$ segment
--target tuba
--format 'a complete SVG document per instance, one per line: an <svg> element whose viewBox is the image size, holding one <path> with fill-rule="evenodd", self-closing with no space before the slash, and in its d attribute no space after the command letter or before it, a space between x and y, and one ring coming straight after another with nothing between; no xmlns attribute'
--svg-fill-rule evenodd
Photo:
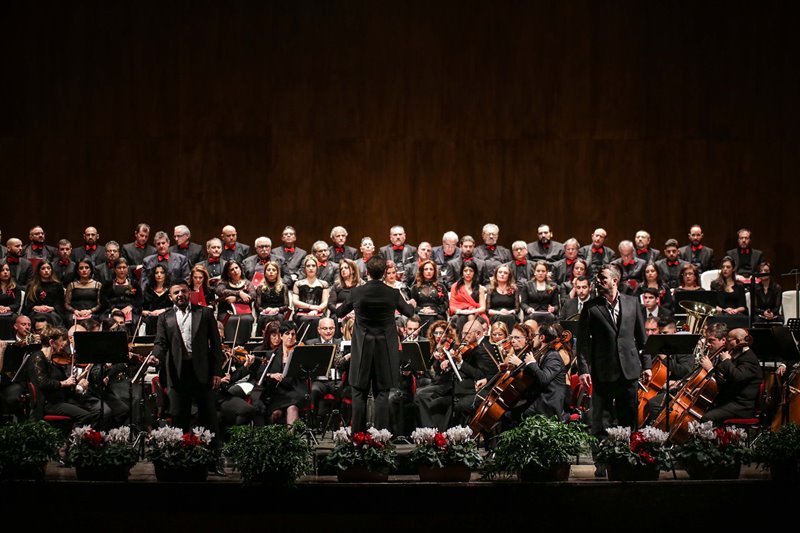
<svg viewBox="0 0 800 533"><path fill-rule="evenodd" d="M716 314L716 309L712 306L701 302L691 301L681 301L680 305L687 313L687 321L686 323L687 331L692 334L701 334L707 319Z"/></svg>

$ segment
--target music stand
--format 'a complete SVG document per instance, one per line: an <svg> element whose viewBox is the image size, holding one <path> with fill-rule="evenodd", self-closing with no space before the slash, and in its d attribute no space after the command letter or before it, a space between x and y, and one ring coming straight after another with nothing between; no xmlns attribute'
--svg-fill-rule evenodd
<svg viewBox="0 0 800 533"><path fill-rule="evenodd" d="M304 380L306 384L306 403L310 402L311 383L314 376L329 375L336 349L336 344L318 344L316 345L308 345L296 346L289 357L283 371L283 378L292 377ZM306 434L310 441L318 442L310 428L308 419L309 409L306 418Z"/></svg>
<svg viewBox="0 0 800 533"><path fill-rule="evenodd" d="M422 341L406 341L402 342L402 348L399 353L400 369L410 371L415 373L428 370L427 362L430 358L430 343L426 340Z"/></svg>
<svg viewBox="0 0 800 533"><path fill-rule="evenodd" d="M662 353L666 356L665 361L666 374L665 383L665 395L662 410L666 410L666 433L670 433L670 422L671 400L669 389L670 367L671 356L677 354L682 354L693 353L696 346L702 336L697 334L680 333L676 334L661 334L649 336L642 351L655 357Z"/></svg>
<svg viewBox="0 0 800 533"><path fill-rule="evenodd" d="M104 385L102 366L108 363L128 363L128 333L122 329L116 331L82 332L78 331L74 332L75 352L75 364L97 364L101 366L99 385L100 391L100 416L102 421L104 409L104 401L103 397Z"/></svg>
<svg viewBox="0 0 800 533"><path fill-rule="evenodd" d="M788 367L792 364L800 361L800 355L797 344L790 328L783 326L775 326L769 330L751 330L750 334L752 339L751 348L760 358L762 365L762 372L766 358L766 354L772 354L772 361L783 363ZM787 423L790 418L791 379L784 379L784 400L781 412L781 425ZM766 420L761 421L765 424L769 422Z"/></svg>
<svg viewBox="0 0 800 533"><path fill-rule="evenodd" d="M138 344L149 345L153 345L155 341L155 335L134 335L132 339L131 338L131 343L135 345Z"/></svg>

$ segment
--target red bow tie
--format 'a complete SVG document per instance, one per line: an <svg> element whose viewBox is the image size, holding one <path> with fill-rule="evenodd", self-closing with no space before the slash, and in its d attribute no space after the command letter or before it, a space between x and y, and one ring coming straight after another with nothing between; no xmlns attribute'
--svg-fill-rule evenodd
<svg viewBox="0 0 800 533"><path fill-rule="evenodd" d="M667 262L666 262L668 266L678 266L679 262L678 260L673 261L667 260Z"/></svg>
<svg viewBox="0 0 800 533"><path fill-rule="evenodd" d="M158 261L161 262L169 259L169 253L162 255L158 255Z"/></svg>
<svg viewBox="0 0 800 533"><path fill-rule="evenodd" d="M39 244L32 244L31 248L35 251L42 251L43 249L43 245Z"/></svg>
<svg viewBox="0 0 800 533"><path fill-rule="evenodd" d="M113 269L114 267L114 262L107 262L106 264L108 269Z"/></svg>
<svg viewBox="0 0 800 533"><path fill-rule="evenodd" d="M544 250L549 250L550 248L550 243L546 243L548 244L543 244L542 247Z"/></svg>
<svg viewBox="0 0 800 533"><path fill-rule="evenodd" d="M270 260L269 258L265 259L260 259L259 262L262 265L266 265Z"/></svg>
<svg viewBox="0 0 800 533"><path fill-rule="evenodd" d="M141 249L145 249L145 244L143 244L135 243L135 248Z"/></svg>
<svg viewBox="0 0 800 533"><path fill-rule="evenodd" d="M569 267L570 266L574 263L576 259L566 259L566 263Z"/></svg>
<svg viewBox="0 0 800 533"><path fill-rule="evenodd" d="M208 262L210 264L219 264L220 262L220 258L218 257L209 257Z"/></svg>
<svg viewBox="0 0 800 533"><path fill-rule="evenodd" d="M593 254L601 254L605 251L604 250L601 246L600 248L595 247L593 247L592 246L591 251Z"/></svg>
<svg viewBox="0 0 800 533"><path fill-rule="evenodd" d="M694 253L703 249L703 245L701 244L696 246L692 245L692 247L691 248Z"/></svg>
<svg viewBox="0 0 800 533"><path fill-rule="evenodd" d="M515 260L515 264L518 266L522 266L527 264L527 263L526 259L522 259L518 260Z"/></svg>
<svg viewBox="0 0 800 533"><path fill-rule="evenodd" d="M336 246L334 249L336 253L344 253L345 249L346 248L342 247Z"/></svg>
<svg viewBox="0 0 800 533"><path fill-rule="evenodd" d="M187 243L178 245L178 248L182 250L187 250L189 247L190 243L188 241Z"/></svg>
<svg viewBox="0 0 800 533"><path fill-rule="evenodd" d="M632 259L630 260L624 260L623 263L624 266L630 266L634 265L635 261Z"/></svg>
<svg viewBox="0 0 800 533"><path fill-rule="evenodd" d="M486 250L493 252L496 250L496 245L486 245Z"/></svg>
<svg viewBox="0 0 800 533"><path fill-rule="evenodd" d="M97 247L96 243L95 245L85 245L85 249L87 252L92 251L96 251Z"/></svg>
<svg viewBox="0 0 800 533"><path fill-rule="evenodd" d="M393 245L393 250L396 251L401 251L404 249L404 245Z"/></svg>
<svg viewBox="0 0 800 533"><path fill-rule="evenodd" d="M19 259L18 257L9 255L7 258L7 263L10 264L17 264L19 263Z"/></svg>
<svg viewBox="0 0 800 533"><path fill-rule="evenodd" d="M284 251L287 253L291 254L295 253L295 247L284 247Z"/></svg>
<svg viewBox="0 0 800 533"><path fill-rule="evenodd" d="M224 249L230 251L234 251L235 249L235 244L225 244L224 247Z"/></svg>
<svg viewBox="0 0 800 533"><path fill-rule="evenodd" d="M70 262L70 260L68 259L59 259L59 264L62 266L68 266Z"/></svg>
<svg viewBox="0 0 800 533"><path fill-rule="evenodd" d="M744 255L748 255L751 253L751 249L749 248L740 248L739 251L740 254Z"/></svg>
<svg viewBox="0 0 800 533"><path fill-rule="evenodd" d="M328 263L327 261L325 262L319 261L318 264L319 267L322 268L327 267Z"/></svg>
<svg viewBox="0 0 800 533"><path fill-rule="evenodd" d="M648 248L641 248L637 250L637 254L640 255L645 255L649 253L649 252Z"/></svg>

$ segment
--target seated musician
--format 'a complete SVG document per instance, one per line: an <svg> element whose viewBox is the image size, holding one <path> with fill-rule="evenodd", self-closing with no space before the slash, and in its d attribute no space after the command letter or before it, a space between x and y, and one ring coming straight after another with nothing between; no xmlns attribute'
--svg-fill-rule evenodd
<svg viewBox="0 0 800 533"><path fill-rule="evenodd" d="M461 378L460 382L450 366L450 361L444 354L436 355L437 362L436 369L438 378L434 384L418 390L414 402L417 407L421 427L434 427L442 431L459 424L466 424L472 413L478 382L496 374L496 366L481 344L482 337L488 332L488 323L482 316L474 316L464 325L462 331L462 343L447 350L455 364Z"/></svg>
<svg viewBox="0 0 800 533"><path fill-rule="evenodd" d="M703 416L700 422L711 421L717 425L730 418L750 418L754 416L760 387L763 377L758 357L750 347L752 340L747 330L743 328L736 328L727 333L725 348L717 357L716 366L707 355L700 359L700 365L707 371L715 369L719 376L717 380L719 389L711 408Z"/></svg>
<svg viewBox="0 0 800 533"><path fill-rule="evenodd" d="M695 356L692 352L685 354L674 354L670 355L669 366L669 383L667 387L662 387L662 390L647 402L647 413L650 417L650 421L653 421L663 408L663 404L667 388L674 394L680 386L682 382L694 369L696 365L695 360ZM645 320L645 331L648 336L651 334L672 335L677 333L677 326L675 321L670 318L663 318L659 319L652 317ZM659 354L653 359L654 363L661 360L661 364L666 364L667 355L663 354ZM649 328L654 321L658 327L654 333L650 332Z"/></svg>
<svg viewBox="0 0 800 533"><path fill-rule="evenodd" d="M735 266L732 258L726 256L721 260L719 275L711 284L711 289L718 292L718 299L717 312L720 314L732 315L739 314L746 314L746 292L743 284L736 279L735 270Z"/></svg>
<svg viewBox="0 0 800 533"><path fill-rule="evenodd" d="M641 293L641 298L643 310L646 318L652 317L658 319L672 319L673 315L668 309L659 305L659 292L657 289L650 287L645 287Z"/></svg>
<svg viewBox="0 0 800 533"><path fill-rule="evenodd" d="M415 387L420 388L430 383L430 379L425 372L419 372L415 375L408 369L403 367L401 362L399 386L397 389L391 389L389 394L390 430L394 436L408 436L415 428L414 396L413 392ZM406 320L402 338L404 342L428 342L426 338L420 337L421 329L421 318L417 315L413 315Z"/></svg>
<svg viewBox="0 0 800 533"><path fill-rule="evenodd" d="M252 377L251 371L254 367L255 357L249 353L244 353L239 356L237 350L242 347L230 346L223 343L222 348L225 359L222 364L223 375L219 389L215 391L217 406L219 413L219 425L223 435L223 440L228 441L230 428L235 425L250 425L263 426L265 422L263 414L263 404L248 401L247 396L240 387L236 387L238 382L248 380ZM220 339L224 338L224 325L217 321L220 332Z"/></svg>
<svg viewBox="0 0 800 533"><path fill-rule="evenodd" d="M341 380L329 375L323 375L325 368L324 371L314 378L311 387L311 396L312 410L318 420L322 420L327 413L327 406L321 404L320 400L327 394L331 394L337 397L341 388ZM336 345L336 354L339 353L342 339L335 337L336 329L335 321L331 318L326 317L319 320L317 328L317 332L318 336L307 340L305 345Z"/></svg>
<svg viewBox="0 0 800 533"><path fill-rule="evenodd" d="M510 336L513 352L507 356L506 363L513 367L518 368L532 380L531 385L525 390L523 399L508 413L504 424L515 425L522 418L538 414L550 417L555 416L565 422L568 418L565 407L569 390L566 379L567 369L561 354L556 350L546 346L559 337L555 327L542 325L536 334L525 326L517 325L512 331Z"/></svg>
<svg viewBox="0 0 800 533"><path fill-rule="evenodd" d="M305 382L297 377L283 377L283 373L296 344L297 334L297 328L292 320L280 324L279 329L281 344L274 352L275 356L266 371L265 388L260 399L265 403L268 422L279 423L284 420L287 425L293 424L299 417L301 408L306 407L308 400L308 392Z"/></svg>

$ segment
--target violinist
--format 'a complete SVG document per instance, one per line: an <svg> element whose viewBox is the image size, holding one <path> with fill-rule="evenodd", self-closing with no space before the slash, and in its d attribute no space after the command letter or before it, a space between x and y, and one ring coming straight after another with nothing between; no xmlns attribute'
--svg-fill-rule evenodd
<svg viewBox="0 0 800 533"><path fill-rule="evenodd" d="M750 418L754 416L760 386L763 376L758 357L750 347L752 340L747 330L743 328L737 328L728 332L726 339L725 348L717 357L716 366L707 355L700 359L700 366L708 371L716 369L718 376L718 381L719 390L711 408L702 417L700 422L711 421L717 426L729 418Z"/></svg>
<svg viewBox="0 0 800 533"><path fill-rule="evenodd" d="M256 357L239 346L228 346L223 343L221 348L225 357L222 363L222 377L220 387L216 392L217 404L220 416L220 429L223 433L223 439L227 440L229 436L229 429L235 425L253 425L264 426L263 410L259 411L259 404L248 402L245 395L237 393L242 388L234 386L241 381L248 380L254 375L251 371L255 366ZM220 338L224 337L224 326L218 321Z"/></svg>
<svg viewBox="0 0 800 533"><path fill-rule="evenodd" d="M561 421L568 421L565 405L569 389L566 380L567 369L560 353L551 344L558 339L559 335L553 326L540 326L537 334L524 326L517 326L512 330L510 338L514 352L507 357L506 361L515 367L521 367L522 371L532 379L532 383L525 391L524 397L509 413L512 425L519 421L515 417L523 418L539 414L549 417L557 416Z"/></svg>
<svg viewBox="0 0 800 533"><path fill-rule="evenodd" d="M31 365L31 379L44 403L44 414L61 415L71 417L75 425L97 425L101 418L99 400L90 395L81 396L75 392L76 386L88 387L88 381L84 379L79 381L72 372L73 361L66 353L68 338L67 330L60 327L50 327L42 335L42 349L32 354Z"/></svg>
<svg viewBox="0 0 800 533"><path fill-rule="evenodd" d="M31 332L31 319L24 315L18 315L14 321L13 327L15 340L7 342L0 341L0 369L9 365L10 361L18 357L20 365L25 359L25 354L37 350L37 345L41 340ZM24 415L24 406L22 396L25 390L25 385L28 380L28 363L19 372L16 380L12 381L15 376L16 372L11 372L0 374L0 413L14 415L19 421ZM11 354L16 351L16 355Z"/></svg>
<svg viewBox="0 0 800 533"><path fill-rule="evenodd" d="M438 365L438 383L418 390L415 399L421 427L436 427L441 431L458 424L466 423L473 410L473 405L479 383L496 373L496 366L480 343L488 331L488 323L482 316L474 316L462 328L462 343L448 348L441 347L439 351L447 351L455 364L462 381L458 380L450 365L450 359L443 356Z"/></svg>

